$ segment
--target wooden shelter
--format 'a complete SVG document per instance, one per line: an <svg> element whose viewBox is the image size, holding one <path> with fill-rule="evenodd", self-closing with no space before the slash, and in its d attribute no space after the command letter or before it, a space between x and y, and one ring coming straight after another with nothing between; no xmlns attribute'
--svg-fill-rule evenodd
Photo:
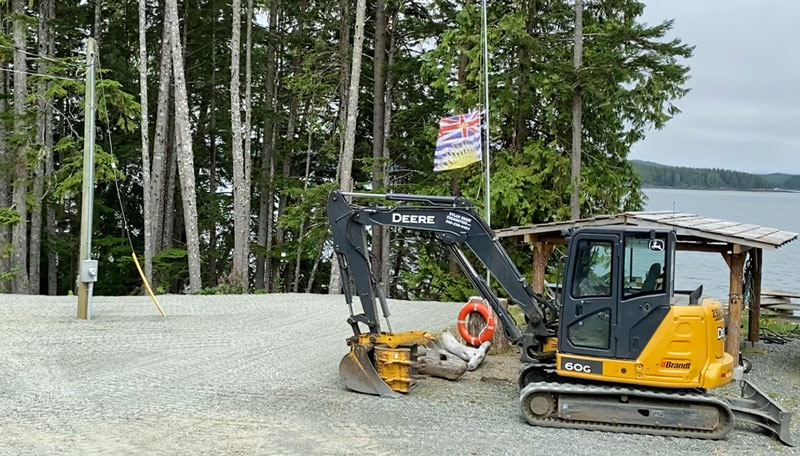
<svg viewBox="0 0 800 456"><path fill-rule="evenodd" d="M743 290L743 274L746 257L750 256L753 267L754 301L749 312L748 340L755 343L759 338L759 317L760 313L762 257L764 250L774 250L797 238L798 234L777 229L706 217L694 214L669 211L654 211L650 212L627 212L614 215L603 215L585 219L514 227L494 231L499 238L522 236L533 248L533 289L539 293L543 292L545 284L545 266L556 244L564 244L568 229L589 226L626 225L630 226L674 229L677 236L677 250L718 253L722 255L730 270L728 309L729 319L726 351L732 354L738 364Z"/></svg>

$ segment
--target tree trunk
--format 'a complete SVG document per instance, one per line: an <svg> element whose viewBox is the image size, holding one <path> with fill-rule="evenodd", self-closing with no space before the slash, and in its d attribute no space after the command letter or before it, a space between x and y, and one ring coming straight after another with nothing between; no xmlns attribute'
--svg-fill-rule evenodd
<svg viewBox="0 0 800 456"><path fill-rule="evenodd" d="M302 255L302 249L305 226L305 217L301 222L297 239L298 243L294 276L292 291L297 294L299 288L300 275ZM304 179L304 191L308 189L310 176L310 169L312 150L312 125L309 121L309 127L307 143L305 168ZM311 113L315 112L312 102Z"/></svg>
<svg viewBox="0 0 800 456"><path fill-rule="evenodd" d="M434 346L421 349L422 353L417 360L417 370L419 374L433 376L447 379L452 381L458 379L466 372L468 367L467 363L455 355L444 349Z"/></svg>
<svg viewBox="0 0 800 456"><path fill-rule="evenodd" d="M217 189L218 185L216 172L217 160L217 155L216 106L216 35L215 30L217 25L212 25L212 45L211 56L212 64L210 114L209 145L210 162L209 167L209 197L212 208L209 215L210 219L209 247L208 264L208 282L211 287L218 286L217 269L217 212L219 208L217 198Z"/></svg>
<svg viewBox="0 0 800 456"><path fill-rule="evenodd" d="M13 256L12 261L12 269L16 268L13 292L20 294L29 294L29 288L27 258L27 187L28 173L26 148L23 140L18 142L14 151L14 175L12 203L20 217L20 221L13 226L12 237ZM13 20L14 63L14 134L19 138L26 134L27 126L25 122L27 86L26 42L25 7L25 0L13 0L13 8L15 16Z"/></svg>
<svg viewBox="0 0 800 456"><path fill-rule="evenodd" d="M570 207L571 219L576 220L581 217L580 206L580 181L582 153L581 147L582 135L582 95L580 83L580 71L582 63L583 32L582 31L582 0L576 0L575 11L574 50L573 60L575 75L575 80L573 88L572 105L572 151L571 174L572 192L570 202Z"/></svg>
<svg viewBox="0 0 800 456"><path fill-rule="evenodd" d="M0 225L0 274L6 274L10 269L10 260L8 250L8 244L11 238L11 227L6 225ZM0 207L7 208L11 206L11 201L10 182L14 179L7 168L0 170ZM5 117L8 108L6 99L7 89L7 85L8 65L4 63L2 69L0 76L0 116ZM13 157L8 150L6 140L7 134L5 122L0 122L0 163L10 163ZM9 284L5 282L0 282L0 292L9 291L10 289Z"/></svg>
<svg viewBox="0 0 800 456"><path fill-rule="evenodd" d="M383 123L383 164L382 171L383 183L382 187L388 191L390 184L390 171L389 167L391 162L390 154L389 141L391 130L392 102L392 91L394 84L395 78L394 74L387 71ZM391 230L387 228L382 232L381 263L380 276L379 280L382 285L386 297L390 296L390 271L389 267L390 263ZM393 66L395 61L395 35L396 11L386 29L389 33L388 56L388 65L390 69Z"/></svg>
<svg viewBox="0 0 800 456"><path fill-rule="evenodd" d="M274 237L273 235L275 222L274 199L273 186L275 171L275 158L274 145L277 140L277 128L273 128L272 137L273 150L269 158L269 167L268 171L269 179L269 190L267 203L268 205L266 234L267 238L266 243L266 247L267 257L265 263L264 278L267 291L272 291L272 271L273 267L272 254Z"/></svg>
<svg viewBox="0 0 800 456"><path fill-rule="evenodd" d="M56 250L51 246L56 238L56 214L54 204L47 204L46 208L46 230L49 247L47 251L48 265L47 277L48 289L48 294L52 296L57 295L57 271L58 263ZM54 143L53 139L54 123L54 111L51 103L47 103L45 110L45 149L47 153L45 160L45 178L48 188L52 188L54 172ZM55 57L55 39L53 21L48 19L47 35L48 33L48 42L47 57ZM55 18L55 1L48 0L48 18L52 19Z"/></svg>
<svg viewBox="0 0 800 456"><path fill-rule="evenodd" d="M247 253L249 245L249 186L246 179L247 172L246 163L242 146L242 135L240 97L240 66L241 4L240 0L233 0L232 13L231 58L231 77L230 86L231 108L231 121L233 177L234 245L231 279L231 283L246 292L248 285L248 270Z"/></svg>
<svg viewBox="0 0 800 456"><path fill-rule="evenodd" d="M47 128L45 111L47 104L45 98L45 94L47 87L47 82L42 78L37 85L37 117L36 146L38 150L35 165L33 179L33 193L32 198L29 261L29 281L31 294L40 294L41 270L42 220L42 211L44 187L45 161L48 153L45 143L45 132ZM48 43L48 13L49 9L47 1L41 1L39 5L38 38L38 53L44 57L47 53L49 48ZM37 65L37 73L44 76L47 72L48 63L46 59L40 59Z"/></svg>
<svg viewBox="0 0 800 456"><path fill-rule="evenodd" d="M467 367L469 371L473 371L479 367L485 359L489 348L492 344L490 341L484 342L477 348L472 348L460 343L453 335L448 332L444 332L439 340L444 349L467 362Z"/></svg>
<svg viewBox="0 0 800 456"><path fill-rule="evenodd" d="M339 181L340 189L345 192L351 191L353 187L352 180L352 166L354 153L356 125L358 110L358 97L361 68L361 61L364 37L364 28L366 0L357 0L356 17L352 58L351 75L349 87L345 140L339 162L340 168ZM339 293L342 287L341 278L338 272L338 264L334 263L337 269L332 269L329 293Z"/></svg>
<svg viewBox="0 0 800 456"><path fill-rule="evenodd" d="M294 158L295 136L300 98L299 90L290 87L291 96L287 126L286 145L282 165L282 176L285 183L290 179ZM282 248L285 241L285 229L280 223L280 218L287 204L288 194L285 189L280 194L276 216L276 223L275 244L278 249ZM283 268L282 253L278 258L275 267L273 290L280 291ZM304 30L304 15L307 9L307 0L301 0L299 11L297 30L297 39L299 43L302 37L298 35ZM291 70L294 77L300 76L302 59L301 53L297 53L293 60ZM288 276L292 272L287 267L286 287L288 291L291 281ZM306 101L303 111L303 119L306 115L308 110L308 101Z"/></svg>
<svg viewBox="0 0 800 456"><path fill-rule="evenodd" d="M95 39L97 48L99 51L100 47L102 30L102 0L94 0L94 13L93 32L93 36Z"/></svg>
<svg viewBox="0 0 800 456"><path fill-rule="evenodd" d="M523 150L528 134L527 117L526 113L530 111L529 99L530 89L531 57L530 46L528 43L521 43L519 53L519 66L520 72L518 97L516 109L516 117L513 141L515 151L520 152ZM537 0L528 0L526 6L527 11L526 30L527 37L533 36L533 27L537 12Z"/></svg>
<svg viewBox="0 0 800 456"><path fill-rule="evenodd" d="M350 79L350 0L340 0L340 16L339 59L340 64L338 125L339 131L339 161L337 165L336 181L340 183L341 170L342 164L341 160L344 149L346 124L347 120L348 99L349 93L348 86ZM331 262L331 269L329 281L329 293L339 293L342 287L337 255L333 252Z"/></svg>
<svg viewBox="0 0 800 456"><path fill-rule="evenodd" d="M253 0L248 0L247 13L245 72L245 115L244 138L244 189L242 209L244 220L245 239L242 255L245 270L244 283L245 293L249 287L249 271L250 257L251 211L252 153L252 25L254 16L253 11Z"/></svg>
<svg viewBox="0 0 800 456"><path fill-rule="evenodd" d="M197 218L196 195L193 154L189 120L189 109L183 61L183 55L178 28L177 0L167 0L167 16L171 24L170 31L175 87L175 110L176 130L179 176L180 176L187 249L188 253L190 292L196 293L202 289L201 272L201 264Z"/></svg>
<svg viewBox="0 0 800 456"><path fill-rule="evenodd" d="M141 117L141 123L140 127L141 133L142 179L143 194L144 252L145 276L147 281L152 283L152 223L151 219L152 215L151 199L152 191L150 180L151 163L150 165L149 138L148 97L147 84L147 59L146 36L146 0L139 0L138 4L139 22L139 74Z"/></svg>
<svg viewBox="0 0 800 456"><path fill-rule="evenodd" d="M385 191L384 166L384 137L385 95L386 84L385 73L386 49L386 13L384 0L376 0L376 16L374 46L373 83L373 153L372 184L373 190L378 192ZM386 284L382 282L384 266L383 259L384 244L383 239L388 231L387 227L377 225L372 227L372 240L371 259L372 267L381 287L386 291Z"/></svg>
<svg viewBox="0 0 800 456"><path fill-rule="evenodd" d="M340 72L339 85L338 130L339 128L339 155L341 158L344 147L348 104L351 60L350 62L350 0L340 0L340 20L339 53ZM341 163L338 163L336 177L338 183L341 170Z"/></svg>
<svg viewBox="0 0 800 456"><path fill-rule="evenodd" d="M168 146L170 124L170 106L172 87L171 83L172 71L171 49L168 17L164 17L159 75L159 88L153 149L151 181L151 207L153 211L151 218L152 255L155 256L161 249L166 237L163 232L164 220L166 212L165 197L174 193L174 187L166 186L166 174L173 168L167 168L166 150Z"/></svg>
<svg viewBox="0 0 800 456"><path fill-rule="evenodd" d="M320 246L317 250L317 252L315 256L315 260L313 266L309 275L309 279L306 286L305 293L309 293L312 291L315 280L316 274L320 263L322 259L322 247Z"/></svg>
<svg viewBox="0 0 800 456"><path fill-rule="evenodd" d="M290 102L289 113L287 124L287 136L286 141L287 145L285 149L282 166L282 176L285 182L290 178L293 159L294 138L296 129L298 101L298 94L294 93ZM279 249L284 245L284 230L279 221L283 211L287 203L287 193L284 191L280 193L277 211L275 218L277 224L275 232L275 247ZM273 283L272 290L278 292L281 290L282 261L279 256L274 265ZM295 75L299 70L299 66L300 62L297 58L295 68Z"/></svg>
<svg viewBox="0 0 800 456"><path fill-rule="evenodd" d="M272 207L272 198L271 191L272 175L270 169L273 152L273 140L274 120L273 116L274 104L276 60L275 41L279 0L273 0L270 6L269 19L269 34L267 55L266 86L266 98L265 103L266 115L264 123L264 135L262 147L262 157L259 187L260 191L259 212L257 238L257 244L267 251L268 226L271 217ZM270 257L263 252L259 252L256 257L256 269L254 285L256 289L269 289L269 279L265 280L265 276L269 277L272 269L266 266L271 263Z"/></svg>
<svg viewBox="0 0 800 456"><path fill-rule="evenodd" d="M171 249L174 235L175 217L175 205L177 166L177 158L178 154L175 140L174 125L169 125L167 137L169 142L167 150L168 158L168 174L166 182L166 192L163 212L161 232L163 233L162 244L158 246L158 250L167 249Z"/></svg>

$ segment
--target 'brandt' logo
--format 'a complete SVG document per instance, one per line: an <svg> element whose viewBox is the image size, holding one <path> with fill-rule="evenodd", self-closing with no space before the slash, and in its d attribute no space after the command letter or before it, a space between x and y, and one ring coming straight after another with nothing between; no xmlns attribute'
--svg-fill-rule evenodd
<svg viewBox="0 0 800 456"><path fill-rule="evenodd" d="M411 215L396 213L392 213L392 223L427 224L431 225L435 223L435 216L431 215L428 216L424 215Z"/></svg>
<svg viewBox="0 0 800 456"><path fill-rule="evenodd" d="M688 370L690 368L691 364L690 362L675 362L666 360L662 360L661 365L662 368L675 369L684 369Z"/></svg>

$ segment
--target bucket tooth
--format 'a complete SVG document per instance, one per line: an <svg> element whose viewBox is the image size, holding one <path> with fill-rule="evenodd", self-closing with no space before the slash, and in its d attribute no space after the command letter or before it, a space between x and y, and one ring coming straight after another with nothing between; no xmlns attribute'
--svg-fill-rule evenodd
<svg viewBox="0 0 800 456"><path fill-rule="evenodd" d="M346 387L351 390L362 393L380 396L390 398L397 398L402 395L392 390L380 377L370 359L370 351L363 345L355 344L347 355L346 354L340 363L339 369L340 375Z"/></svg>

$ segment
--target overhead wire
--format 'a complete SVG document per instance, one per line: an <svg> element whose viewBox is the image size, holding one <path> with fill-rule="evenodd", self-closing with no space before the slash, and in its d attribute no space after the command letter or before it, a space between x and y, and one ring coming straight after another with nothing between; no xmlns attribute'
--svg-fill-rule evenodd
<svg viewBox="0 0 800 456"><path fill-rule="evenodd" d="M105 135L107 139L109 148L109 153L112 158L112 168L114 171L112 174L114 181L124 227L128 241L132 251L135 251L132 240L129 227L125 213L117 176L116 158L113 149L113 143L110 130L110 122L108 114L108 107L106 101L104 88L102 83L103 81L102 72L99 71L100 67L99 57L95 56L95 64L98 70L97 73L100 83L98 85L102 94L101 98L103 105L103 109L105 120Z"/></svg>
<svg viewBox="0 0 800 456"><path fill-rule="evenodd" d="M34 57L34 58L60 64L67 64L79 69L84 69L83 65L76 61L61 60L48 56L30 52L26 50L17 49L13 46L0 44L0 48L12 50L15 52L20 52L28 56Z"/></svg>
<svg viewBox="0 0 800 456"><path fill-rule="evenodd" d="M1 71L13 74L20 73L27 75L34 76L44 77L48 78L71 81L80 82L81 80L77 78L72 78L63 76L59 76L50 74L41 74L32 72L22 71L6 68L0 68L0 72Z"/></svg>
<svg viewBox="0 0 800 456"><path fill-rule="evenodd" d="M113 142L110 129L110 122L103 84L102 70L100 72L100 66L99 57L95 54L95 60L92 65L96 65L98 78L100 81L99 87L102 94L101 98L103 105L103 111L105 119L105 127L106 135L109 147L109 153L112 158L113 177L125 231L131 250L134 263L142 279L144 285L154 304L162 316L166 318L166 314L156 298L140 265L133 244L130 230L125 213L123 202L117 176L116 158L113 151ZM148 128L145 124L139 128Z"/></svg>

